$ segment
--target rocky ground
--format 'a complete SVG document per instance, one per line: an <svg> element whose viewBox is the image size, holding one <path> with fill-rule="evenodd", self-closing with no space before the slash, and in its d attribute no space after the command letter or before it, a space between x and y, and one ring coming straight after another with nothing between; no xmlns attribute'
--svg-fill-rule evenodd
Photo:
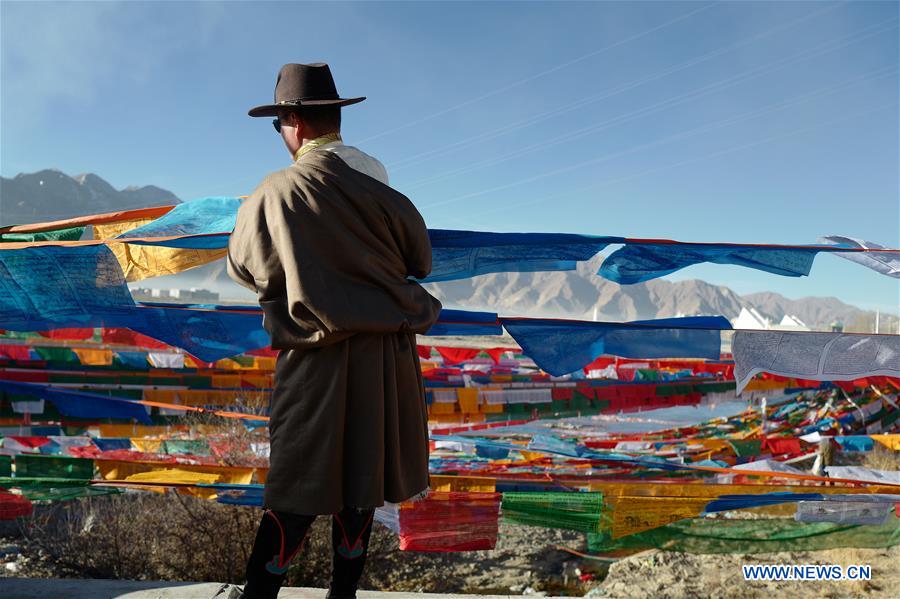
<svg viewBox="0 0 900 599"><path fill-rule="evenodd" d="M493 594L582 596L588 589L575 572L579 559L557 547L581 548L584 543L584 535L576 532L532 527L501 523L497 546L493 551L454 553L422 553L397 551L392 542L374 554L369 566L370 587L385 590L429 592Z"/></svg>
<svg viewBox="0 0 900 599"><path fill-rule="evenodd" d="M77 578L79 572L58 565L45 551L22 539L8 536L0 537L0 577L53 578Z"/></svg>
<svg viewBox="0 0 900 599"><path fill-rule="evenodd" d="M497 548L491 551L444 554L429 554L398 551L392 534L381 528L373 545L364 588L394 591L604 597L618 598L653 597L676 599L699 597L790 597L794 599L852 597L894 598L900 588L900 546L887 550L865 549L840 549L824 551L749 555L698 555L650 551L623 559L609 566L602 562L580 558L556 547L581 548L584 542L581 533L503 524ZM745 582L740 565L751 564L868 564L872 566L872 580L867 582ZM59 563L34 543L15 537L8 534L0 540L0 577L83 578L83 573Z"/></svg>
<svg viewBox="0 0 900 599"><path fill-rule="evenodd" d="M581 596L591 588L591 580L586 583L579 578L581 559L556 548L558 545L583 549L584 535L576 532L502 524L498 544L494 550L462 553L423 553L399 551L396 536L376 523L370 550L370 557L362 587L367 589L398 591L491 594ZM7 529L6 536L0 537L0 577L84 578L91 577L56 559L35 542L24 538ZM296 577L295 585L325 586L328 566L326 551L328 533L327 522L323 519L316 523L316 531L311 539L308 559L314 562L314 569L326 572L311 576L308 571L291 573ZM303 553L294 563L305 561ZM147 578L160 578L151 574Z"/></svg>
<svg viewBox="0 0 900 599"><path fill-rule="evenodd" d="M859 597L888 599L900 596L900 546L889 549L839 549L815 552L801 552L746 555L697 555L663 552L652 552L621 560L612 565L607 578L596 588L588 592L586 597L602 597L619 598L650 597L672 599L703 597L726 597L759 598L788 597L794 599ZM743 578L741 567L746 564L867 564L872 566L872 579L868 581L834 581L747 582Z"/></svg>

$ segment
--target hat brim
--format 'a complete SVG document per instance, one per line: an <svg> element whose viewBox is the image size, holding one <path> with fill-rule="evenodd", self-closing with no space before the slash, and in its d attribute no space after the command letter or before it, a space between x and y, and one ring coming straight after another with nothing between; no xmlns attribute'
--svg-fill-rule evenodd
<svg viewBox="0 0 900 599"><path fill-rule="evenodd" d="M367 97L359 97L346 99L342 98L323 100L309 100L301 101L299 107L308 106L346 106L362 102ZM252 117L258 117L277 116L279 111L298 106L295 104L290 105L280 104L270 104L254 107L248 111L248 115Z"/></svg>

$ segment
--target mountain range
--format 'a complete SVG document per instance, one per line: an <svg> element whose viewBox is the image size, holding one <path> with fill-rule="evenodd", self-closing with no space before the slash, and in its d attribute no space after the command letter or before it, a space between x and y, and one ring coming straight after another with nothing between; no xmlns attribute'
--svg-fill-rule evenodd
<svg viewBox="0 0 900 599"><path fill-rule="evenodd" d="M868 332L874 330L876 315L832 298L809 297L792 300L771 292L740 295L727 287L696 280L674 281L659 279L636 285L620 286L596 275L603 256L598 256L580 264L575 271L489 274L465 280L428 284L429 290L449 308L490 311L510 316L533 316L620 321L694 315L722 315L734 321L743 308L753 308L764 317L776 323L786 315L798 318L813 330L827 330L834 321L842 322L848 331ZM71 177L57 170L49 169L30 174L20 174L12 178L0 178L0 224L20 224L61 219L90 214L177 203L181 202L172 192L153 186L133 187L117 190L99 176L88 174ZM221 303L253 303L255 296L229 279L222 260L174 275L133 283L132 287L171 289L206 289L220 294ZM881 314L880 331L897 331L897 316Z"/></svg>
<svg viewBox="0 0 900 599"><path fill-rule="evenodd" d="M155 186L127 187L119 191L98 175L88 173L75 176L70 176L56 169L47 169L28 174L19 174L12 178L0 178L0 225L21 224L57 220L92 214L182 203L172 192Z"/></svg>
<svg viewBox="0 0 900 599"><path fill-rule="evenodd" d="M593 320L622 321L697 315L722 315L733 321L744 308L752 308L776 324L786 315L796 316L813 330L827 330L836 321L842 323L847 330L872 331L876 314L844 303L836 298L809 297L793 300L772 292L739 295L726 286L715 285L699 280L673 281L658 279L635 285L619 285L595 275L604 257L597 256L592 260L580 263L575 271L532 273L497 273L466 280L429 284L430 291L448 307L471 309L484 309L510 316L539 316ZM881 331L896 329L897 316L881 314Z"/></svg>
<svg viewBox="0 0 900 599"><path fill-rule="evenodd" d="M593 320L622 321L694 315L722 315L734 321L743 308L751 308L776 324L786 315L797 317L813 330L828 330L835 321L842 323L848 331L873 332L876 314L847 304L835 298L811 297L792 299L770 292L739 295L729 288L697 280L673 281L659 279L636 285L621 286L595 275L603 256L579 264L575 271L527 273L497 273L456 281L426 284L427 288L448 308L491 311L507 316L536 316ZM202 288L220 293L222 303L254 303L255 297L228 279L223 260L175 275L139 282L134 286L170 289ZM880 314L881 332L897 330L897 316Z"/></svg>

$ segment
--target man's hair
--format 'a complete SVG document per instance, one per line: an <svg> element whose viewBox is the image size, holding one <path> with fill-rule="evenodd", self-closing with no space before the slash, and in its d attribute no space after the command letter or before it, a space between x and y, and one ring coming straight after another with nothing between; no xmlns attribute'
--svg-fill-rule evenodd
<svg viewBox="0 0 900 599"><path fill-rule="evenodd" d="M341 126L341 113L340 106L328 105L322 106L306 106L292 110L292 112L296 112L301 119L312 128L322 131L339 131Z"/></svg>

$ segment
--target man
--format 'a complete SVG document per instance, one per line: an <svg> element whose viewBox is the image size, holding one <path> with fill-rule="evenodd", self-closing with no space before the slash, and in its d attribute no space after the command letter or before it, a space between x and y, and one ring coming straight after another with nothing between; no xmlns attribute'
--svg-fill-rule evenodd
<svg viewBox="0 0 900 599"><path fill-rule="evenodd" d="M431 246L423 219L408 198L387 186L387 175L381 163L359 150L343 144L340 135L340 108L366 98L340 99L327 64L284 64L277 78L274 103L251 109L250 117L276 116L274 123L295 163L268 176L240 208L228 251L227 272L237 282L257 292L273 348L281 350L276 362L274 394L270 405L270 467L265 484L264 513L247 567L246 599L276 598L287 570L317 515L332 514L333 572L329 599L354 598L365 561L374 510L385 502L401 502L425 493L429 484L427 419L415 335L427 331L437 319L441 304L412 279L426 277L431 268Z"/></svg>

